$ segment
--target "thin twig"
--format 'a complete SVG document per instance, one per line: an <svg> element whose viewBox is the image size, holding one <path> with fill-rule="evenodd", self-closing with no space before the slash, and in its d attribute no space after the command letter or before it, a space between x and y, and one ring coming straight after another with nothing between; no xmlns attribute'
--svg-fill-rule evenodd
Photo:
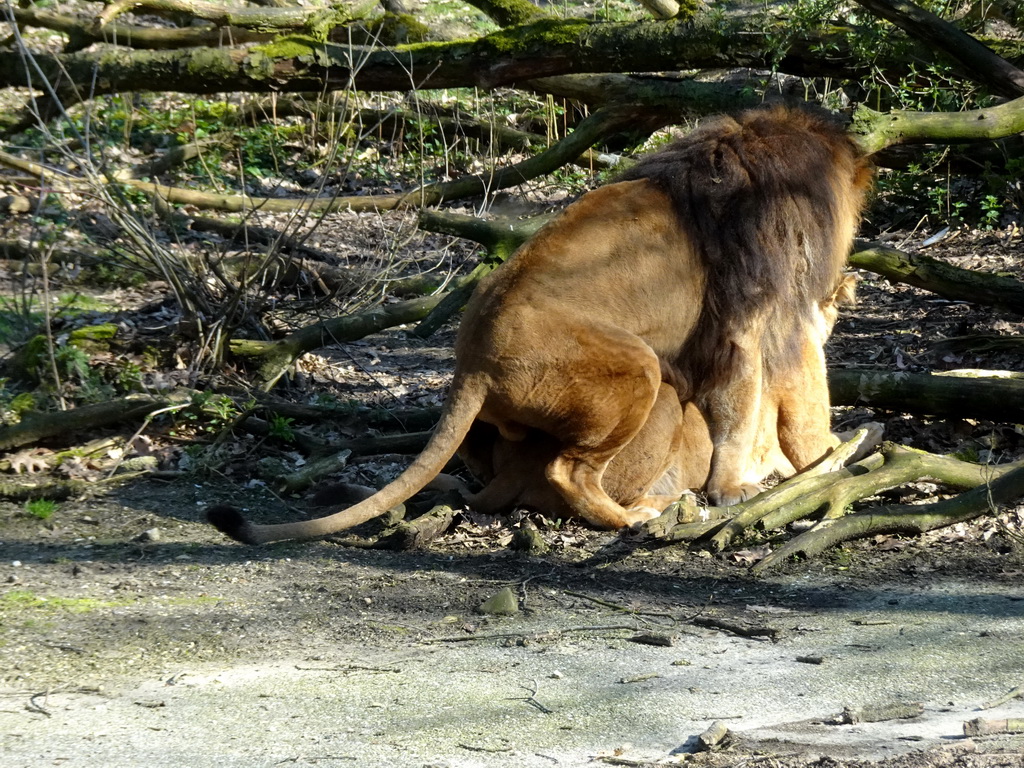
<svg viewBox="0 0 1024 768"><path fill-rule="evenodd" d="M36 701L41 697L47 698L49 691L33 694L26 706L27 711L38 713L48 717L52 717L52 713Z"/></svg>
<svg viewBox="0 0 1024 768"><path fill-rule="evenodd" d="M675 615L665 612L646 611L634 609L627 606L571 590L563 590L564 594L584 599L611 609L637 616L641 616L670 619L675 625L679 620Z"/></svg>
<svg viewBox="0 0 1024 768"><path fill-rule="evenodd" d="M557 628L544 632L536 632L532 633L524 632L502 633L472 634L434 638L425 640L430 643L445 643L518 638L526 639L531 638L535 639L547 636L566 634L572 632L633 631L637 629L635 625L619 624L621 625L603 625Z"/></svg>

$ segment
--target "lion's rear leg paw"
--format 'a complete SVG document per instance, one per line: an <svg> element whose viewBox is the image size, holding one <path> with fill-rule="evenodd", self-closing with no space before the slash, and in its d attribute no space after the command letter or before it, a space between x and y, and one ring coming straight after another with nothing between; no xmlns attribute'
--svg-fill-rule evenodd
<svg viewBox="0 0 1024 768"><path fill-rule="evenodd" d="M648 521L657 518L662 514L662 510L657 509L649 506L636 506L624 511L623 516L625 521L625 525L630 528L638 528Z"/></svg>
<svg viewBox="0 0 1024 768"><path fill-rule="evenodd" d="M749 483L717 489L708 489L707 494L709 500L712 506L720 507L731 506L745 501L752 498L758 494L763 490L761 486Z"/></svg>

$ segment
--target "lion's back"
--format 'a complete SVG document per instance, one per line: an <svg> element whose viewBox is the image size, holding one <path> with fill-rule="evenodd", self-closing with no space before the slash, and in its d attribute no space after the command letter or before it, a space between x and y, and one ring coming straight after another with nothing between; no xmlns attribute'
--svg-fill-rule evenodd
<svg viewBox="0 0 1024 768"><path fill-rule="evenodd" d="M722 368L720 349L757 320L766 326L766 362L780 362L787 356L789 339L809 320L818 302L829 296L837 284L858 223L870 177L869 166L856 145L839 126L820 116L801 109L771 108L711 120L683 138L640 160L622 179L648 179L664 190L706 273L701 329L689 351L695 375L711 384L730 373Z"/></svg>

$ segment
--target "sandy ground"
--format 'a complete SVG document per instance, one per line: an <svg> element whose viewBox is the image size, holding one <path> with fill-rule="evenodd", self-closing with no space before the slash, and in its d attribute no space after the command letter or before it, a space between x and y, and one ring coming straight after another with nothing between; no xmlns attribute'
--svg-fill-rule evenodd
<svg viewBox="0 0 1024 768"><path fill-rule="evenodd" d="M963 739L962 723L973 718L1024 718L1024 699L981 712L977 708L1024 681L1024 558L1018 549L934 537L887 551L866 543L768 579L752 579L740 565L679 550L622 547L608 534L582 532L576 546L541 559L504 551L470 551L451 542L432 554L351 550L328 543L288 544L258 549L229 544L200 522L201 507L237 490L218 485L149 482L41 525L5 507L0 552L0 748L5 766L146 766L355 764L363 766L581 766L598 760L631 766L690 760L696 736L720 719L736 736L733 747L705 761L718 765L825 765L857 765L856 760L889 760L892 766L1023 765L1020 737ZM827 724L844 709L914 703L924 708L918 717L852 725ZM521 610L511 617L482 616L476 606L505 586L513 588ZM156 526L158 542L131 542ZM634 642L643 633L669 646ZM736 632L709 627L717 619Z"/></svg>

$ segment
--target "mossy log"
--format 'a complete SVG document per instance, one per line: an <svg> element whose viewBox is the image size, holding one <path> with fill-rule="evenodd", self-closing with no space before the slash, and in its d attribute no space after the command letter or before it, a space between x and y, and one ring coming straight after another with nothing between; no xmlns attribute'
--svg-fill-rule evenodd
<svg viewBox="0 0 1024 768"><path fill-rule="evenodd" d="M832 405L864 405L903 412L964 418L977 418L1005 422L1024 422L1024 381L1015 378L987 377L965 377L937 373L919 374L901 372L844 370L832 368L827 372Z"/></svg>
<svg viewBox="0 0 1024 768"><path fill-rule="evenodd" d="M0 86L43 86L42 77L51 83L67 83L67 89L83 89L96 95L138 90L187 92L201 94L225 92L309 92L351 89L407 91L411 88L496 87L534 78L572 73L680 70L745 66L767 68L778 62L780 38L761 21L747 29L713 31L703 26L674 22L597 23L583 20L543 18L471 40L406 44L384 49L357 49L296 35L261 46L145 51L109 48L62 54L35 52L33 67L28 67L19 52L0 52ZM855 60L842 34L824 35L788 35L789 50L781 55L782 71L850 76L869 74L866 68L849 70ZM826 57L815 52L823 42L835 45Z"/></svg>
<svg viewBox="0 0 1024 768"><path fill-rule="evenodd" d="M416 43L377 49L321 42L313 37L293 36L255 47L191 48L178 51L141 51L107 48L64 54L34 52L32 68L17 51L0 53L0 85L43 87L43 77L51 83L65 83L69 97L75 89L95 95L138 90L199 93L242 92L308 92L355 89L369 91L471 87L494 88L537 78L576 73L675 71L739 67L773 69L795 75L830 76L857 79L879 69L903 73L908 55L930 61L935 52L926 45L912 42L895 54L880 53L868 66L848 41L848 30L840 27L800 32L783 21L766 23L763 17L754 15L714 26L681 20L626 22L594 22L578 19L543 18L500 30L474 40Z"/></svg>
<svg viewBox="0 0 1024 768"><path fill-rule="evenodd" d="M851 130L861 147L870 154L898 144L939 143L992 140L1024 132L1024 96L996 106L960 112L920 112L897 110L881 113L862 105L856 109Z"/></svg>
<svg viewBox="0 0 1024 768"><path fill-rule="evenodd" d="M973 519L987 512L995 512L1000 505L1016 502L1024 495L1024 466L1019 463L997 467L981 467L976 471L982 480L977 486L954 497L926 505L896 505L873 508L838 518L827 518L808 531L794 538L753 566L753 573L761 573L794 556L812 557L844 541L884 534L918 534ZM957 478L962 470L954 458L933 456L928 460L930 468L921 467L918 471L921 477L931 476L941 482L947 482L947 477ZM935 459L946 459L950 473L935 471Z"/></svg>
<svg viewBox="0 0 1024 768"><path fill-rule="evenodd" d="M911 254L876 244L858 241L849 259L849 265L876 273L894 281L905 283L928 291L948 299L972 302L1024 314L1024 282L1010 276L960 268L938 259L919 254Z"/></svg>

